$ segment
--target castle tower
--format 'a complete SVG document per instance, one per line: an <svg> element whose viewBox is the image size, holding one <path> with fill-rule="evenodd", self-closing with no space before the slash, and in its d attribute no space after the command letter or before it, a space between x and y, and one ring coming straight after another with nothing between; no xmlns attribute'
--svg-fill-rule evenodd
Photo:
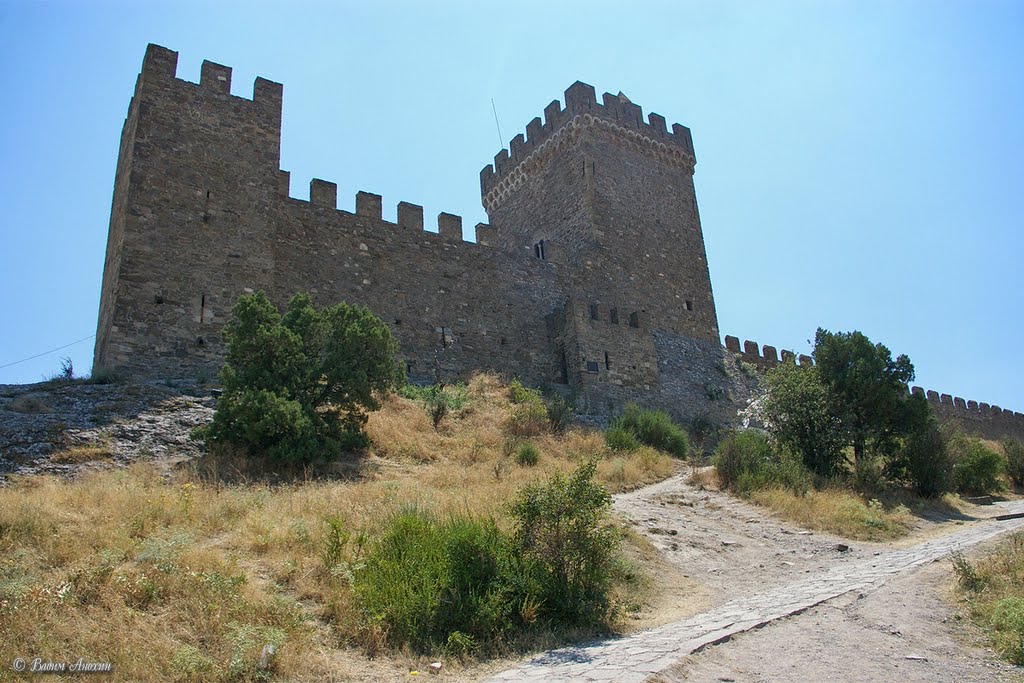
<svg viewBox="0 0 1024 683"><path fill-rule="evenodd" d="M257 77L252 100L231 95L231 68L204 61L199 85L176 79L177 53L155 45L149 45L122 132L104 270L94 364L148 376L180 376L183 364L192 372L215 372L220 365L223 351L219 329L237 296L247 289L269 287L274 267L268 211L278 190L282 85Z"/></svg>
<svg viewBox="0 0 1024 683"><path fill-rule="evenodd" d="M624 336L595 335L580 327L580 320L601 321L699 341L712 356L719 345L718 325L692 177L695 163L689 129L675 123L669 133L664 117L652 112L644 122L641 109L622 95L605 94L598 104L593 87L577 81L565 93L565 108L556 100L518 136L481 173L482 198L498 243L508 250L532 253L538 258L557 258L562 264L562 287L569 300L563 337L571 377L579 369L578 382L599 381L614 362L605 348ZM625 384L647 389L658 382L657 350L649 334L617 343L626 354L627 376L618 379Z"/></svg>

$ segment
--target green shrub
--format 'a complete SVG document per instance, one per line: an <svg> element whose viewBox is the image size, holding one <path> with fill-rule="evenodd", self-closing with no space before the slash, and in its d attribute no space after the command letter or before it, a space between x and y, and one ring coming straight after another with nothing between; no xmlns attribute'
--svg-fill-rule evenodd
<svg viewBox="0 0 1024 683"><path fill-rule="evenodd" d="M957 491L961 493L980 495L984 495L1000 492L1003 488L1003 483L1000 478L1005 470L1005 460L1002 455L984 445L980 440L971 438L968 441L963 453L953 467L953 480Z"/></svg>
<svg viewBox="0 0 1024 683"><path fill-rule="evenodd" d="M512 406L505 426L507 433L517 437L528 437L537 436L548 431L549 425L546 407L542 400L518 403Z"/></svg>
<svg viewBox="0 0 1024 683"><path fill-rule="evenodd" d="M517 404L530 403L543 403L543 397L538 389L526 387L517 379L513 379L509 386L510 398L512 402Z"/></svg>
<svg viewBox="0 0 1024 683"><path fill-rule="evenodd" d="M629 452L634 451L640 447L640 441L636 434L630 429L619 426L613 425L606 430L604 434L606 444L612 451L622 451Z"/></svg>
<svg viewBox="0 0 1024 683"><path fill-rule="evenodd" d="M999 648L1006 658L1013 663L1019 665L1024 665L1024 598L1015 596L1002 599L996 604L992 617L992 626L996 631Z"/></svg>
<svg viewBox="0 0 1024 683"><path fill-rule="evenodd" d="M466 407L470 399L467 385L461 383L447 384L441 383L436 385L424 386L409 384L404 385L398 392L401 396L421 403L431 420L432 424L436 430L445 417Z"/></svg>
<svg viewBox="0 0 1024 683"><path fill-rule="evenodd" d="M666 412L644 409L634 404L628 404L622 415L613 420L608 431L619 431L624 430L632 432L640 443L665 451L677 457L685 458L689 451L689 442L687 432L672 421L671 417ZM619 443L626 443L621 436L615 436ZM616 450L630 450L625 448L612 448Z"/></svg>
<svg viewBox="0 0 1024 683"><path fill-rule="evenodd" d="M728 488L734 487L742 474L761 470L772 458L771 445L764 434L753 430L733 431L718 443L713 455L712 462L716 469L721 483Z"/></svg>
<svg viewBox="0 0 1024 683"><path fill-rule="evenodd" d="M983 589L985 584L972 563L964 557L962 553L956 552L950 558L958 582L961 587L970 591L979 591Z"/></svg>
<svg viewBox="0 0 1024 683"><path fill-rule="evenodd" d="M591 625L602 622L608 615L609 596L620 539L619 533L604 522L611 503L611 495L593 480L597 462L592 460L581 465L568 477L558 472L546 483L526 486L510 508L516 522L515 538L517 547L523 558L539 571L541 590L538 597L544 614L564 625Z"/></svg>
<svg viewBox="0 0 1024 683"><path fill-rule="evenodd" d="M540 453L536 446L532 443L526 442L519 446L516 453L516 460L519 465L526 466L534 466L539 462Z"/></svg>
<svg viewBox="0 0 1024 683"><path fill-rule="evenodd" d="M743 493L774 486L780 486L802 494L810 488L810 477L800 458L787 451L777 453L763 433L753 430L742 430L729 433L716 447L712 460L723 485Z"/></svg>
<svg viewBox="0 0 1024 683"><path fill-rule="evenodd" d="M761 408L766 427L777 444L800 455L805 466L813 472L824 477L831 477L841 470L844 459L844 435L840 421L830 409L829 393L816 368L796 365L791 362L784 362L764 373L763 382L765 393Z"/></svg>
<svg viewBox="0 0 1024 683"><path fill-rule="evenodd" d="M597 463L589 461L567 477L559 473L546 482L524 487L510 507L515 521L515 535L504 534L493 522L456 517L440 520L417 508L405 508L389 519L381 536L367 546L363 562L351 565L352 586L368 630L384 634L392 646L408 646L419 652L444 651L457 657L503 642L538 623L558 627L593 626L603 622L608 615L609 593L618 559L619 534L604 522L612 499L605 489L592 481ZM346 538L332 539L330 532L322 554L327 562L341 555Z"/></svg>
<svg viewBox="0 0 1024 683"><path fill-rule="evenodd" d="M229 444L289 462L307 462L316 458L336 456L343 450L367 443L362 427L366 420L366 411L379 409L379 395L400 386L405 376L395 359L399 346L387 326L365 308L342 303L318 312L307 294L293 296L283 317L262 291L240 297L224 330L227 347L226 363L219 376L223 388L211 425L200 434L213 444Z"/></svg>
<svg viewBox="0 0 1024 683"><path fill-rule="evenodd" d="M464 646L482 640L489 641L518 626L512 607L515 598L507 593L507 577L518 570L519 564L508 537L501 533L492 521L480 521L454 517L441 521L417 508L400 510L387 524L383 535L369 546L363 567L354 573L354 590L368 623L383 626L390 643L395 646L408 645L417 651L428 652L455 645Z"/></svg>
<svg viewBox="0 0 1024 683"><path fill-rule="evenodd" d="M1014 439L1005 439L1002 444L1007 460L1007 473L1016 486L1024 486L1024 443Z"/></svg>
<svg viewBox="0 0 1024 683"><path fill-rule="evenodd" d="M571 425L574 418L574 407L573 402L555 394L546 400L546 406L549 425L552 432L556 434L561 434Z"/></svg>

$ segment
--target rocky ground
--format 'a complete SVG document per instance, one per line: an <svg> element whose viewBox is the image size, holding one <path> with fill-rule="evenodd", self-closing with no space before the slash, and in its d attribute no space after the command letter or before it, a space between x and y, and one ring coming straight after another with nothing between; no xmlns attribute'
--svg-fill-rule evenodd
<svg viewBox="0 0 1024 683"><path fill-rule="evenodd" d="M90 384L73 382L50 382L28 385L0 385L0 483L9 475L44 474L70 475L83 470L107 467L121 467L142 459L167 469L200 453L200 447L188 437L192 429L208 421L212 414L215 400L211 390L193 383L179 382L140 384ZM89 451L77 451L79 447L90 447Z"/></svg>

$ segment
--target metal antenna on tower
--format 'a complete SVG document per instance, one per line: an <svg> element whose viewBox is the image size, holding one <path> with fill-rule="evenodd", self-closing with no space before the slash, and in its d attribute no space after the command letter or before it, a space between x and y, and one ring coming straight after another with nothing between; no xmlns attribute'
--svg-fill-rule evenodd
<svg viewBox="0 0 1024 683"><path fill-rule="evenodd" d="M493 97L491 98L492 108L494 115L497 131L499 138L499 145L502 149L504 146L503 137L500 130L500 126Z"/></svg>

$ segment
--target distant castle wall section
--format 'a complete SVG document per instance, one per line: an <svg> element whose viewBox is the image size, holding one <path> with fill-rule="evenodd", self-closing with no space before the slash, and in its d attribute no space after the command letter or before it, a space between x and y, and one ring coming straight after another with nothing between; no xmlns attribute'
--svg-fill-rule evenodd
<svg viewBox="0 0 1024 683"><path fill-rule="evenodd" d="M982 402L965 399L915 386L906 388L909 392L927 399L935 416L941 420L954 420L968 433L987 439L997 440L1008 437L1024 441L1024 414L1008 410ZM726 349L738 360L751 364L762 370L770 369L783 361L798 362L802 366L813 366L813 358L802 354L797 356L791 351L783 350L780 356L775 347L767 345L761 347L757 342L745 340L741 346L739 338L727 334L724 340Z"/></svg>

